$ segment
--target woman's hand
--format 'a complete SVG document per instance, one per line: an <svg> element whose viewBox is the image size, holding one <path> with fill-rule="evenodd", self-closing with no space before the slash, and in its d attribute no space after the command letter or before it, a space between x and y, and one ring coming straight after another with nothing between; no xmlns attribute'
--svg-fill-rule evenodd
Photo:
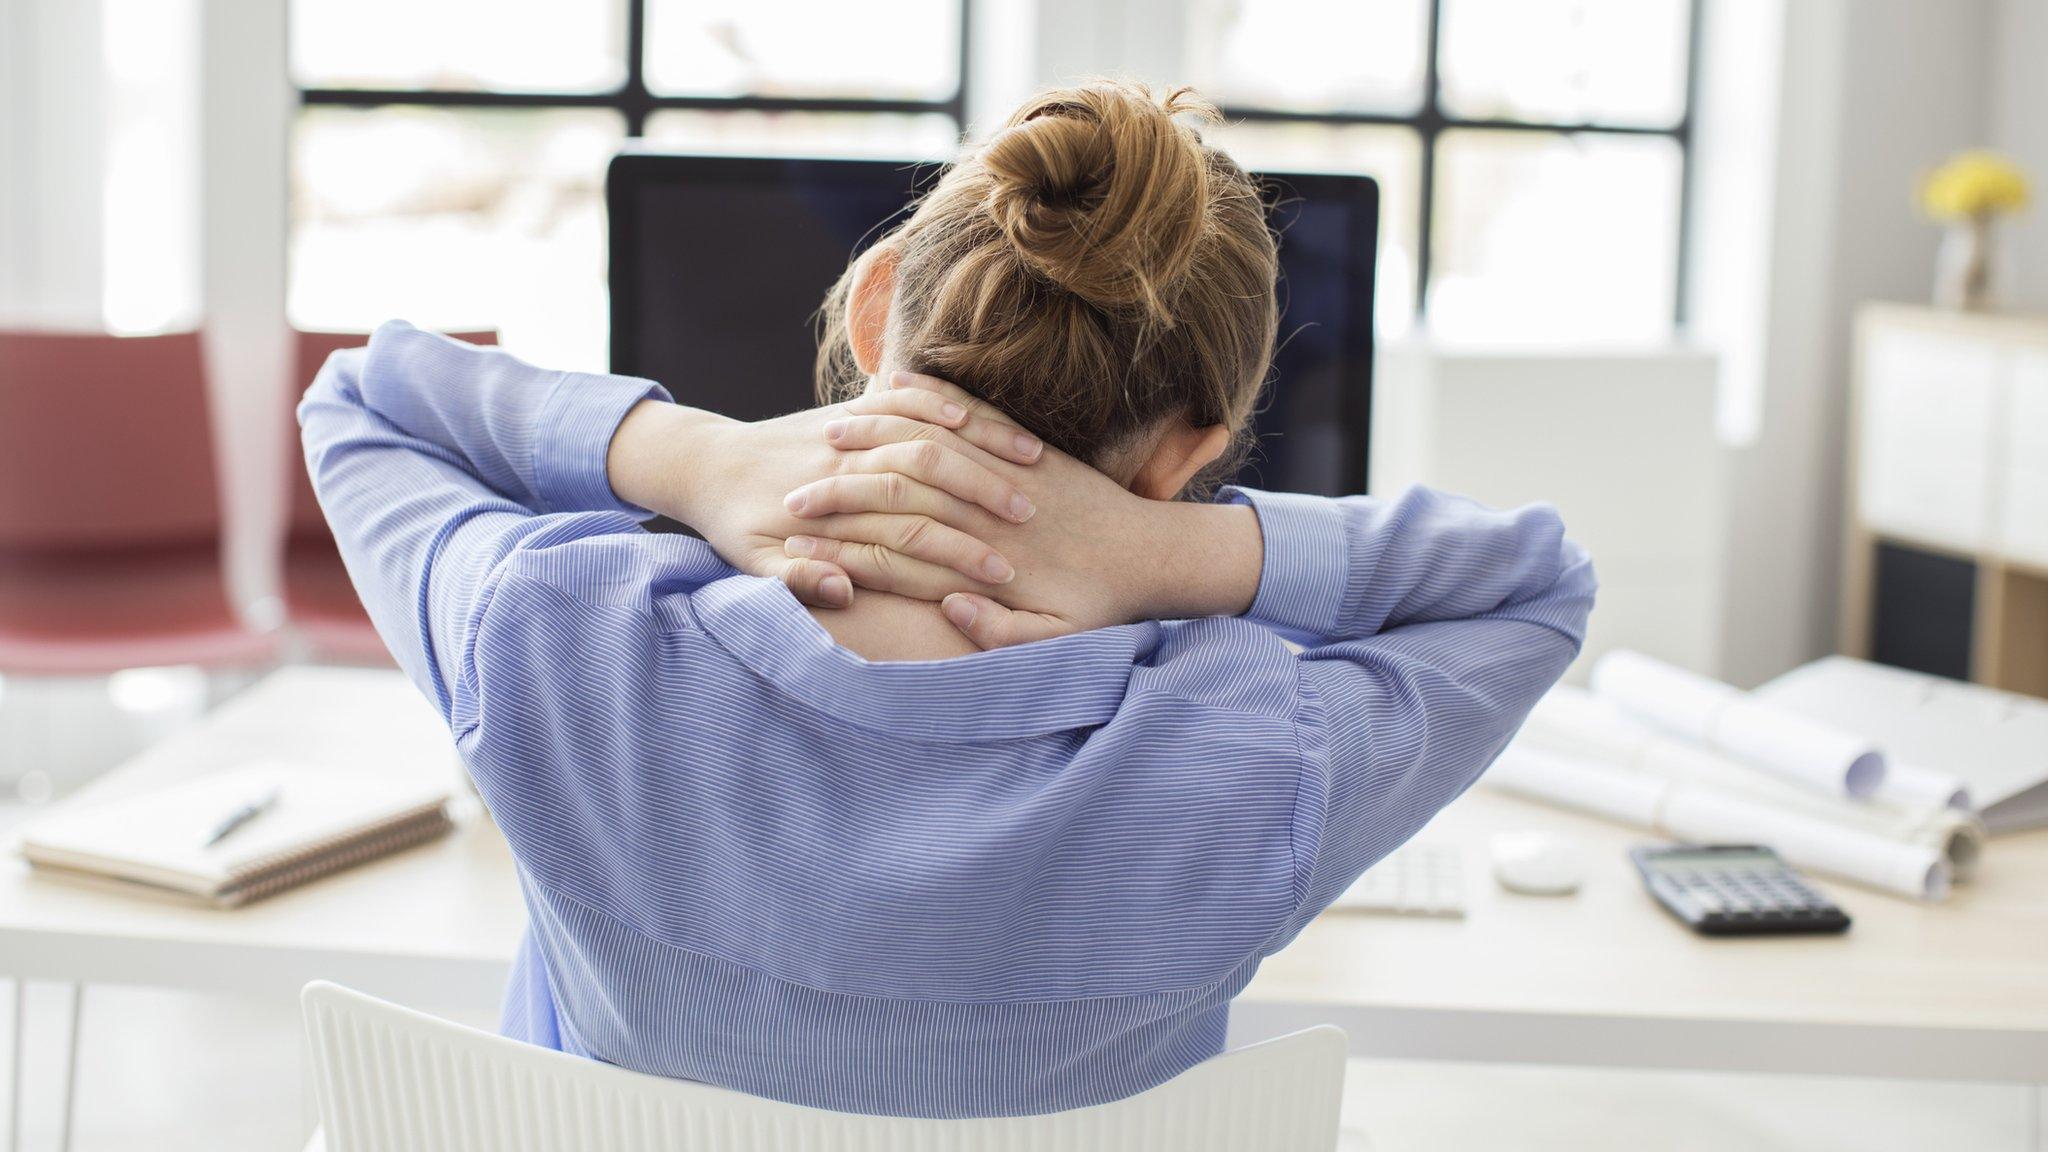
<svg viewBox="0 0 2048 1152"><path fill-rule="evenodd" d="M1028 519L1034 510L1011 481L990 469L1001 461L1027 465L1038 457L1038 441L987 410L921 389L874 391L849 402L750 424L663 402L643 402L630 412L615 435L606 462L614 490L622 499L678 520L701 534L726 561L742 571L781 579L806 603L822 607L846 606L854 594L847 572L829 559L805 557L784 548L787 535L815 529L783 503L789 490L828 476L860 477L878 508L846 522L888 542L868 560L895 573L902 591L934 600L965 582L983 588L999 587L1015 576L1010 563L985 541L927 517L921 510L941 511L957 521L964 508L982 509L992 522ZM888 441L863 452L843 451L834 442L852 430Z"/></svg>
<svg viewBox="0 0 2048 1152"><path fill-rule="evenodd" d="M1015 564L1015 580L994 586L963 579L957 573L920 571L925 586L944 589L944 615L980 647L993 648L1136 620L1235 614L1246 610L1256 592L1263 553L1256 515L1249 507L1153 501L1137 496L1092 467L1048 448L1029 470L992 458L984 466L1029 496L1038 513L1021 523L960 502L927 512L936 523L986 541ZM876 484L857 471L815 481L790 494L790 507L817 527L808 534L789 536L789 555L832 563L863 587L889 587L903 572L889 567L863 519L887 508ZM880 424L843 428L833 447L852 453L880 451L897 430ZM980 402L948 383L926 376L896 373L897 391L923 391L964 404Z"/></svg>

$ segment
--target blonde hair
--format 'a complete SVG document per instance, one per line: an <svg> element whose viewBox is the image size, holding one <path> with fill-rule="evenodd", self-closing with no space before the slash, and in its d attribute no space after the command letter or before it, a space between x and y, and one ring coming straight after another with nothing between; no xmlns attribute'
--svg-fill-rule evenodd
<svg viewBox="0 0 2048 1152"><path fill-rule="evenodd" d="M944 377L995 405L1059 449L1099 467L1163 419L1178 415L1197 427L1221 424L1232 432L1234 447L1189 486L1201 492L1236 470L1247 425L1270 365L1277 325L1277 249L1257 187L1241 168L1182 119L1215 122L1215 108L1183 87L1157 97L1137 85L1100 83L1043 93L1017 110L991 141L951 166L906 221L878 242L894 247L898 259L888 337L896 367ZM817 379L821 402L846 399L866 385L854 359L845 320L853 270L833 287L822 313Z"/></svg>

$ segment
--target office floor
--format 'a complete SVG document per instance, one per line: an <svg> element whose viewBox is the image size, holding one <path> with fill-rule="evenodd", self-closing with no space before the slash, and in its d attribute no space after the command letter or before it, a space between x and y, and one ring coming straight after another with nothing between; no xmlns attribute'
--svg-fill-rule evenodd
<svg viewBox="0 0 2048 1152"><path fill-rule="evenodd" d="M1345 1147L1383 1152L1429 1149L1542 1150L1848 1150L1970 1149L1985 1152L2048 1152L2039 1132L2043 1093L2012 1087L1761 1076L1354 1061L1347 1082ZM90 988L84 1005L75 1139L76 1152L109 1152L146 1146L163 1152L238 1152L302 1147L305 1113L297 1007L146 989ZM30 785L59 794L190 716L204 703L201 686L174 676L129 681L120 708L94 685L6 685L0 696L0 793L10 800L20 773L65 764ZM55 1147L63 1039L69 1022L68 992L57 985L30 985L24 1039L24 1152ZM12 1028L12 988L0 984L0 1025ZM24 807L0 804L0 828L19 820Z"/></svg>

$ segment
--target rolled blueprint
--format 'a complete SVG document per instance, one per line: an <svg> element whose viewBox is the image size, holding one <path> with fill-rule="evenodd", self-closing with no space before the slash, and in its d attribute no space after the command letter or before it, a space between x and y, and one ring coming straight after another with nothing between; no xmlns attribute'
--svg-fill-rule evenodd
<svg viewBox="0 0 2048 1152"><path fill-rule="evenodd" d="M1602 817L1681 840L1697 842L1757 843L1769 846L1795 866L1914 899L1937 902L1947 896L1951 873L1947 862L1936 848L1897 841L1773 807L1747 796L1669 780L1578 758L1517 745L1509 747L1482 780L1491 787L1513 794Z"/></svg>
<svg viewBox="0 0 2048 1152"><path fill-rule="evenodd" d="M1769 845L1795 865L1917 899L1939 901L1947 897L1952 870L1937 849L1895 841L1762 804L1741 795L1679 785L1668 795L1662 811L1660 830L1677 839L1699 843L1752 842Z"/></svg>
<svg viewBox="0 0 2048 1152"><path fill-rule="evenodd" d="M1574 756L1679 782L1748 796L1777 810L1789 811L1893 840L1937 849L1948 862L1954 879L1961 883L1974 874L1988 835L1981 821L1969 812L1939 803L1901 804L1880 796L1862 800L1823 795L1790 785L1758 769L1713 750L1671 737L1632 719L1610 703L1579 689L1563 685L1552 690L1535 708L1517 740L1538 749Z"/></svg>
<svg viewBox="0 0 2048 1152"><path fill-rule="evenodd" d="M1518 741L1505 750L1482 778L1485 783L1519 795L1636 827L1654 829L1670 786L1669 782L1583 760L1530 748Z"/></svg>
<svg viewBox="0 0 2048 1152"><path fill-rule="evenodd" d="M1886 759L1873 743L1841 729L1756 700L1733 687L1634 652L1613 651L1600 658L1591 675L1594 692L1632 716L1670 734L1704 744L1752 764L1788 782L1824 794L1866 797L1879 789L1886 773Z"/></svg>
<svg viewBox="0 0 2048 1152"><path fill-rule="evenodd" d="M1954 774L1888 758L1885 777L1873 797L1911 808L1926 807L1971 810L1973 805L1967 786Z"/></svg>

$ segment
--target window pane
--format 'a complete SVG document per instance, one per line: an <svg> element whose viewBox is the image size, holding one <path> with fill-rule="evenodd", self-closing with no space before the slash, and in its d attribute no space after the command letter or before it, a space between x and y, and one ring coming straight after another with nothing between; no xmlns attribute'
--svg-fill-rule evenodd
<svg viewBox="0 0 2048 1152"><path fill-rule="evenodd" d="M1415 259L1419 230L1418 195L1420 145L1416 134L1408 128L1373 126L1333 126L1299 123L1238 123L1208 131L1208 137L1251 171L1363 173L1377 178L1381 195L1380 237L1375 290L1376 323L1381 336L1407 332L1414 314Z"/></svg>
<svg viewBox="0 0 2048 1152"><path fill-rule="evenodd" d="M1221 103L1247 107L1316 111L1331 110L1410 112L1421 106L1428 0L1197 0L1188 12L1188 78L1206 95Z"/></svg>
<svg viewBox="0 0 2048 1152"><path fill-rule="evenodd" d="M187 328L199 320L201 310L199 141L200 137L200 6L196 0L103 0L103 58L106 66L103 227L103 321L110 331L127 334Z"/></svg>
<svg viewBox="0 0 2048 1152"><path fill-rule="evenodd" d="M649 142L667 148L714 153L951 160L958 152L959 132L950 116L939 114L834 113L665 110L651 115L645 132Z"/></svg>
<svg viewBox="0 0 2048 1152"><path fill-rule="evenodd" d="M700 96L768 96L946 100L958 87L960 0L876 0L870 3L846 3L841 0L647 0L645 71L649 87L658 93Z"/></svg>
<svg viewBox="0 0 2048 1152"><path fill-rule="evenodd" d="M394 316L436 328L496 328L511 351L552 368L602 369L606 362L605 242L602 185L605 166L623 139L623 123L613 112L590 110L504 111L390 107L365 111L315 107L300 114L293 143L293 227L288 312L295 326L317 329L367 329Z"/></svg>
<svg viewBox="0 0 2048 1152"><path fill-rule="evenodd" d="M289 35L292 76L300 87L522 92L601 92L618 88L624 81L624 0L292 0Z"/></svg>
<svg viewBox="0 0 2048 1152"><path fill-rule="evenodd" d="M1428 310L1431 330L1448 336L1524 340L1575 339L1654 339L1669 335L1673 319L1681 162L1678 146L1670 138L1518 131L1451 131L1440 138Z"/></svg>
<svg viewBox="0 0 2048 1152"><path fill-rule="evenodd" d="M1662 126L1675 125L1684 112L1689 12L1688 0L1443 0L1440 52L1442 103L1450 114L1471 118Z"/></svg>

